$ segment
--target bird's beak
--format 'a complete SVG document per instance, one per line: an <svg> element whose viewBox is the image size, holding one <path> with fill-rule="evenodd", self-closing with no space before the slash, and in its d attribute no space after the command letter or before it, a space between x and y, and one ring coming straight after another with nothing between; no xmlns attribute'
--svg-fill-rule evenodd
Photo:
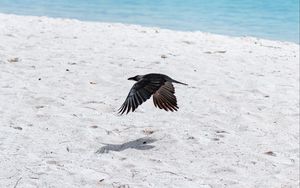
<svg viewBox="0 0 300 188"><path fill-rule="evenodd" d="M129 80L134 80L134 77L130 77L130 78L127 79Z"/></svg>

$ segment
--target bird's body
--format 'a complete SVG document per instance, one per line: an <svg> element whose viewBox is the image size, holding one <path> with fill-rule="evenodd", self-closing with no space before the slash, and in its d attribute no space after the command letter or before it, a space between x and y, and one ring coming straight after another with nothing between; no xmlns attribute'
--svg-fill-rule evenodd
<svg viewBox="0 0 300 188"><path fill-rule="evenodd" d="M161 109L168 111L177 111L178 107L177 104L177 100L175 95L175 91L174 87L172 83L176 83L186 85L186 84L175 80L166 75L162 74L154 73L143 75L138 75L134 77L128 78L128 80L133 80L137 81L133 86L130 91L125 101L119 110L119 114L128 113L136 109L140 105L147 100L153 95L153 101L155 106Z"/></svg>

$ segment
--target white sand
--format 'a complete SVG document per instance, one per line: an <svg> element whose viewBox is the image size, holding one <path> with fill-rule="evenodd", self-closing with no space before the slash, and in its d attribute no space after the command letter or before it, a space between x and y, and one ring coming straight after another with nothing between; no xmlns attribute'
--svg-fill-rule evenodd
<svg viewBox="0 0 300 188"><path fill-rule="evenodd" d="M247 37L235 38L198 32L181 32L131 25L87 22L65 19L54 19L42 17L28 17L0 14L0 183L0 187L22 188L33 187L69 188L78 187L112 187L129 188L136 187L205 188L234 187L241 188L262 187L283 188L299 186L299 59L299 45L286 42L270 41ZM154 107L152 99L139 107L137 111L126 116L118 116L116 112L125 99L133 82L126 79L132 76L151 72L164 73L180 81L188 83L189 86L175 85L180 110L175 113L165 112Z"/></svg>

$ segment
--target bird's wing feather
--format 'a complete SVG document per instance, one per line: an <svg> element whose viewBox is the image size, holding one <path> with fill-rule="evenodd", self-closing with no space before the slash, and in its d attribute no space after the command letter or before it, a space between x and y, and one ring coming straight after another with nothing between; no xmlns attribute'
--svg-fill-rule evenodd
<svg viewBox="0 0 300 188"><path fill-rule="evenodd" d="M122 105L119 110L119 113L122 114L126 112L126 114L130 112L130 111L134 111L137 107L150 98L152 94L156 92L160 87L163 83L162 81L151 81L144 79L142 79L140 80L134 84L129 93L125 101Z"/></svg>
<svg viewBox="0 0 300 188"><path fill-rule="evenodd" d="M165 82L153 95L153 100L155 107L166 110L167 111L177 111L178 107L177 104L177 100L175 95L175 91L174 87L171 82Z"/></svg>

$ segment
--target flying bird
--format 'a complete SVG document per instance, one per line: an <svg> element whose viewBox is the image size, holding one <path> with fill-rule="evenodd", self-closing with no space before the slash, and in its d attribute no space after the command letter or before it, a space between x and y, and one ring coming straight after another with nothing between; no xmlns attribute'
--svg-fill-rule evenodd
<svg viewBox="0 0 300 188"><path fill-rule="evenodd" d="M119 109L120 114L126 113L127 115L131 111L133 112L140 105L147 100L153 95L153 100L155 107L169 111L177 111L178 107L177 104L177 100L175 95L175 91L174 87L172 83L176 83L186 85L186 84L175 80L166 75L162 74L154 73L143 75L138 75L127 79L137 81L133 86L130 91L124 103Z"/></svg>

